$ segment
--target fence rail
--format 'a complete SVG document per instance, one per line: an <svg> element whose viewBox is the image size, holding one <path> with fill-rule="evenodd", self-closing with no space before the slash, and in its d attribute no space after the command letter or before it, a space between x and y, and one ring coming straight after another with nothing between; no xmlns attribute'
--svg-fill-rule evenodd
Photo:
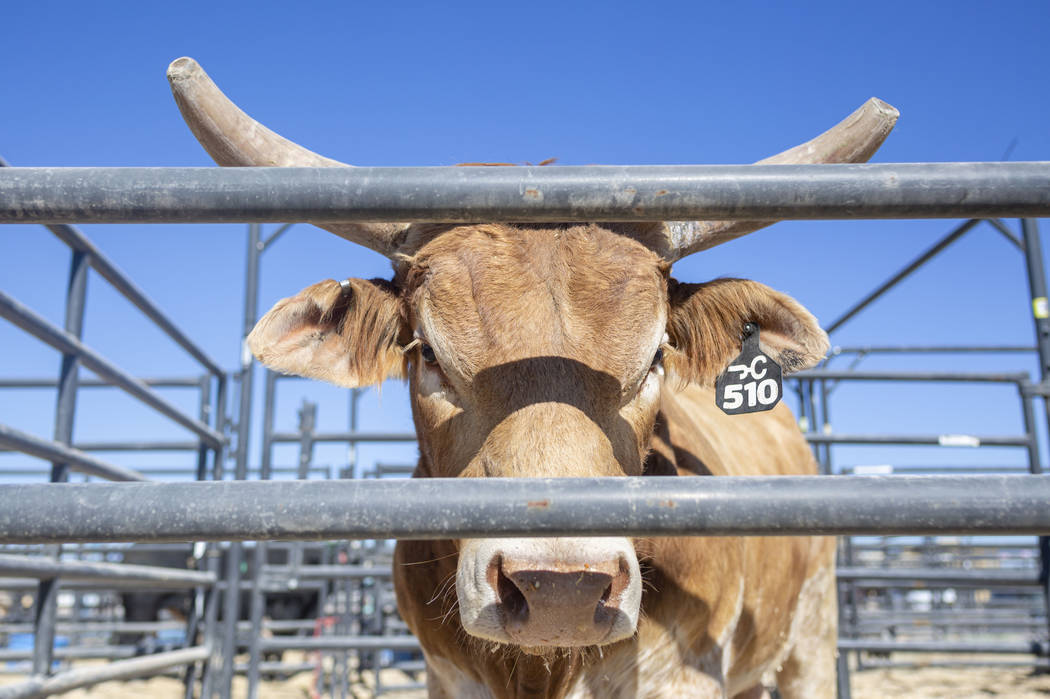
<svg viewBox="0 0 1050 699"><path fill-rule="evenodd" d="M402 538L406 539L519 536L896 534L984 533L1017 534L1050 534L1050 478L1039 476L860 476L841 478L779 477L497 479L422 479L409 481L117 483L0 485L0 544L108 541L181 541L284 539L297 540Z"/></svg>
<svg viewBox="0 0 1050 699"><path fill-rule="evenodd" d="M344 168L0 168L0 223L322 222L433 221L462 222L524 221L763 220L868 218L989 218L1006 215L1034 217L1050 216L1050 162L1021 163L926 163L803 165L624 166L465 168L458 167Z"/></svg>

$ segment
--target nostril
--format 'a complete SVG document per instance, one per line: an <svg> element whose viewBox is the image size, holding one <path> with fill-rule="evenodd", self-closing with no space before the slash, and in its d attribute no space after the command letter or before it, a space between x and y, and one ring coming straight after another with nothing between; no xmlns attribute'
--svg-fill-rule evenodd
<svg viewBox="0 0 1050 699"><path fill-rule="evenodd" d="M613 585L611 582L605 589L600 599L600 606L603 606L607 604L612 594Z"/></svg>
<svg viewBox="0 0 1050 699"><path fill-rule="evenodd" d="M499 566L498 571L496 588L500 604L502 605L506 618L519 622L527 621L529 614L528 603L522 592L514 582L504 574L502 566Z"/></svg>

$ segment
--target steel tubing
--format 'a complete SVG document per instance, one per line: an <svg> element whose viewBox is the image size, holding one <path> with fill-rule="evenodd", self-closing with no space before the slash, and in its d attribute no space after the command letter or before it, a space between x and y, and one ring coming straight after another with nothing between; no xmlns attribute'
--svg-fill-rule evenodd
<svg viewBox="0 0 1050 699"><path fill-rule="evenodd" d="M1005 383L1020 384L1027 382L1030 377L1028 373L1022 372L994 373L960 372L910 372L888 371L866 371L822 369L810 369L791 374L789 378L797 380L825 380L927 382Z"/></svg>
<svg viewBox="0 0 1050 699"><path fill-rule="evenodd" d="M110 680L129 679L152 675L169 668L183 666L206 659L211 651L206 647L193 647L114 662L103 665L75 669L49 677L35 677L25 682L0 687L0 699L34 699L60 693Z"/></svg>
<svg viewBox="0 0 1050 699"><path fill-rule="evenodd" d="M413 636L331 636L309 637L281 637L262 638L260 644L262 651L295 650L311 651L326 650L387 650L416 651L420 650L419 641Z"/></svg>
<svg viewBox="0 0 1050 699"><path fill-rule="evenodd" d="M864 581L895 581L901 583L918 582L927 587L960 585L986 587L1005 586L1038 586L1040 582L1037 570L1024 571L974 568L970 569L945 569L927 568L923 569L891 568L840 567L835 571L839 581L853 581L862 586Z"/></svg>
<svg viewBox="0 0 1050 699"><path fill-rule="evenodd" d="M1050 478L1039 476L907 476L791 477L748 477L546 479L498 478L343 481L32 484L0 485L0 544L124 541L403 539L521 536L611 536L862 534L1036 534L1050 532Z"/></svg>
<svg viewBox="0 0 1050 699"><path fill-rule="evenodd" d="M141 481L148 480L145 476L135 471L103 461L83 452L56 442L43 439L17 430L6 425L0 424L0 449L9 449L50 461L68 464L73 470L110 480L127 481Z"/></svg>
<svg viewBox="0 0 1050 699"><path fill-rule="evenodd" d="M1043 641L1019 642L997 642L979 643L950 642L941 640L919 642L854 639L840 639L838 643L839 650L848 650L878 652L961 653L1018 654L1028 654L1044 657L1050 653L1050 643Z"/></svg>
<svg viewBox="0 0 1050 699"><path fill-rule="evenodd" d="M1050 162L1019 163L916 163L892 164L508 167L494 168L430 167L376 168L0 168L0 223L324 222L429 221L466 222L505 221L764 220L860 218L985 218L1003 216L1050 216Z"/></svg>
<svg viewBox="0 0 1050 699"><path fill-rule="evenodd" d="M128 374L79 341L76 337L52 325L48 321L0 290L0 316L63 353L77 356L82 365L177 423L195 433L211 448L219 448L224 442L223 436L205 424L182 413L172 404L154 391L142 381ZM6 172L0 168L0 173Z"/></svg>
<svg viewBox="0 0 1050 699"><path fill-rule="evenodd" d="M23 576L41 579L60 578L64 581L89 581L95 583L120 584L136 583L155 588L180 588L214 584L217 579L213 573L163 567L81 561L55 560L49 557L0 554L0 576L6 577Z"/></svg>

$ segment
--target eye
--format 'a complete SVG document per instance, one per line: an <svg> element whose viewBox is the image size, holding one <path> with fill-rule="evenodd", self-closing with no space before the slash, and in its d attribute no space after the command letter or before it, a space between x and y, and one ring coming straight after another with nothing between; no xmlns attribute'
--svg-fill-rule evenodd
<svg viewBox="0 0 1050 699"><path fill-rule="evenodd" d="M429 364L434 364L437 360L434 350L429 344L421 343L420 350L420 355L425 362Z"/></svg>
<svg viewBox="0 0 1050 699"><path fill-rule="evenodd" d="M660 366L664 356L662 348L658 348L653 358L651 365L651 370L656 369Z"/></svg>

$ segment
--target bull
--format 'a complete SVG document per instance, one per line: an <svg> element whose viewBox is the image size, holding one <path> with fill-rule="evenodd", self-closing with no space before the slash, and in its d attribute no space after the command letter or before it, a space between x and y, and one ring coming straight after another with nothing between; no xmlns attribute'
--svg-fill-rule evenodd
<svg viewBox="0 0 1050 699"><path fill-rule="evenodd" d="M392 280L325 280L277 303L252 330L247 343L260 362L276 370L351 387L374 385L392 377L407 378L420 453L416 478L685 477L816 473L813 457L787 407L731 417L715 406L712 383L740 351L745 327L761 328L761 351L788 372L810 367L824 357L829 341L813 316L793 299L756 282L736 278L684 284L669 275L673 261L769 225L760 221L663 223L465 224L322 224L323 228L392 259ZM833 538L822 537L768 538L554 538L399 541L393 569L400 612L425 650L430 697L760 697L773 684L784 698L833 696L837 631ZM204 148L222 166L341 166L265 129L230 102L192 59L182 58L169 67L169 79L182 114ZM771 163L860 162L870 158L894 125L898 112L875 98L822 136L762 162Z"/></svg>

